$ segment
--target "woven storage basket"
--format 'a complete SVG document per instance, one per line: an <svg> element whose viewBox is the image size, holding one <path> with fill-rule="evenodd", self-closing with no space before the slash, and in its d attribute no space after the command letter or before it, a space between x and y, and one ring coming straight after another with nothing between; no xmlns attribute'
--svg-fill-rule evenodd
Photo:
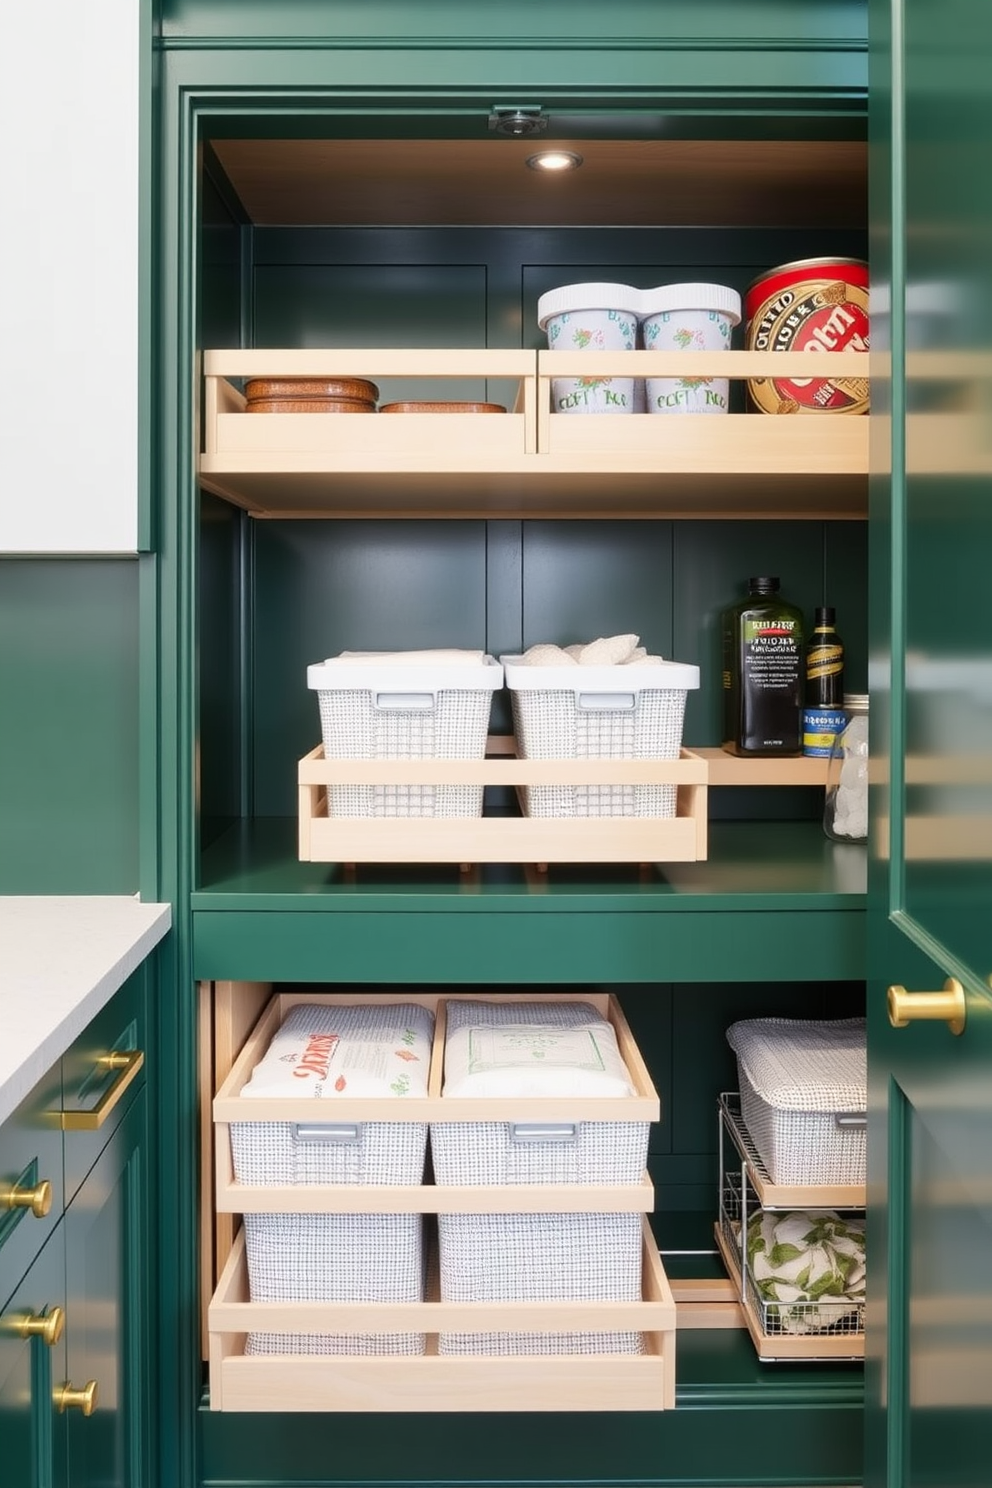
<svg viewBox="0 0 992 1488"><path fill-rule="evenodd" d="M446 1302L579 1300L635 1301L641 1298L642 1222L637 1214L546 1214L438 1215L441 1299ZM642 1353L642 1336L636 1332L439 1334L440 1354L499 1354Z"/></svg>
<svg viewBox="0 0 992 1488"><path fill-rule="evenodd" d="M328 759L404 760L409 759L484 759L493 692L502 686L502 667L487 655L479 664L444 665L334 659L308 667L308 687L318 693L324 755ZM483 786L385 785L348 785L329 788L329 815L343 817L478 817L482 814Z"/></svg>
<svg viewBox="0 0 992 1488"><path fill-rule="evenodd" d="M699 687L699 668L670 662L632 666L531 666L510 655L500 657L511 696L518 756L531 759L674 759L679 756L687 691ZM675 816L677 800L676 785L596 786L538 786L522 788L525 814L538 817Z"/></svg>
<svg viewBox="0 0 992 1488"><path fill-rule="evenodd" d="M260 1213L243 1217L251 1301L422 1301L424 1293L423 1219L421 1215L295 1214ZM247 1185L294 1184L408 1185L423 1182L428 1124L419 1122L335 1123L333 1093L313 1101L313 1123L237 1121L230 1124L233 1163L236 1180ZM376 1046L400 1041L412 1029L429 1048L433 1032L433 1014L416 1004L375 1004L348 1006L300 1004L290 1010L270 1048L275 1054L279 1039L291 1034L294 1047L314 1036L364 1042L374 1063ZM249 1334L247 1353L334 1353L387 1354L424 1352L423 1334L357 1335L295 1335Z"/></svg>
<svg viewBox="0 0 992 1488"><path fill-rule="evenodd" d="M642 1229L639 1214L563 1214L550 1212L534 1214L439 1215L441 1300L527 1301L532 1300L637 1300L641 1294ZM645 1170L650 1123L585 1120L544 1139L525 1138L526 1122L432 1122L431 1147L437 1184L629 1184L639 1182ZM445 1354L639 1353L642 1348L640 1333L440 1334L438 1351ZM522 1024L568 1030L601 1018L591 1004L574 1002L460 1002L454 998L447 1003L447 1034L466 1027L496 1028Z"/></svg>
<svg viewBox="0 0 992 1488"><path fill-rule="evenodd" d="M305 1214L245 1214L244 1221L250 1296L253 1302L284 1301L329 1302L421 1302L424 1298L423 1218L419 1215ZM245 1351L249 1354L421 1354L425 1348L424 1333L370 1334L303 1334L249 1333Z"/></svg>
<svg viewBox="0 0 992 1488"><path fill-rule="evenodd" d="M742 1118L772 1181L783 1184L864 1184L866 1177L866 1025L863 1019L815 1021L768 1018L741 1021L732 1025L726 1035L737 1057Z"/></svg>
<svg viewBox="0 0 992 1488"><path fill-rule="evenodd" d="M566 1132L546 1140L518 1139L515 1123L509 1122L436 1122L431 1125L431 1149L436 1183L447 1185L542 1183L635 1184L641 1181L646 1165L650 1122L586 1121L575 1123L574 1136ZM498 1027L517 1023L538 1024L564 1030L598 1019L600 1015L586 1003L483 1003L451 999L447 1004L447 1034L467 1026Z"/></svg>

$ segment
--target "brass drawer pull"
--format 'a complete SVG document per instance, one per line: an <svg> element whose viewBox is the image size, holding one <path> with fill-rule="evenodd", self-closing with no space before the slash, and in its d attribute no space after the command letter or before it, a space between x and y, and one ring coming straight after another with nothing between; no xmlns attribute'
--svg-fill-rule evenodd
<svg viewBox="0 0 992 1488"><path fill-rule="evenodd" d="M119 1070L118 1075L95 1106L89 1111L63 1111L61 1118L62 1129L68 1131L91 1131L100 1129L144 1064L144 1051L130 1051L116 1051L103 1057L99 1062L105 1067Z"/></svg>
<svg viewBox="0 0 992 1488"><path fill-rule="evenodd" d="M39 1337L49 1347L54 1347L60 1339L64 1330L65 1314L61 1307L55 1306L43 1313L37 1314L26 1314L10 1319L10 1328L21 1338Z"/></svg>
<svg viewBox="0 0 992 1488"><path fill-rule="evenodd" d="M914 1020L945 1021L952 1034L959 1035L964 1031L966 1016L966 1003L964 990L957 978L948 977L942 990L910 993L901 985L893 985L888 988L887 1003L889 1021L894 1028L903 1028Z"/></svg>
<svg viewBox="0 0 992 1488"><path fill-rule="evenodd" d="M96 1380L91 1380L81 1389L74 1389L69 1382L57 1387L53 1393L53 1399L60 1413L70 1408L79 1408L84 1416L92 1415L97 1405L98 1385Z"/></svg>
<svg viewBox="0 0 992 1488"><path fill-rule="evenodd" d="M43 1218L50 1212L52 1201L52 1186L49 1180L42 1180L32 1188L20 1188L15 1185L7 1188L0 1188L0 1208L14 1209L19 1208L29 1209L34 1217Z"/></svg>

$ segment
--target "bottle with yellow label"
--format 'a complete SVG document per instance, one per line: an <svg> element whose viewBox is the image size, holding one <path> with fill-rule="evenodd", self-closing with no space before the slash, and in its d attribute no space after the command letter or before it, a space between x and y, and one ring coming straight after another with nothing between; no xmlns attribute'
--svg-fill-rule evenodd
<svg viewBox="0 0 992 1488"><path fill-rule="evenodd" d="M835 609L825 606L816 608L813 631L806 648L802 751L805 756L829 758L835 737L844 726L846 719L842 705L844 696L844 645L835 628Z"/></svg>

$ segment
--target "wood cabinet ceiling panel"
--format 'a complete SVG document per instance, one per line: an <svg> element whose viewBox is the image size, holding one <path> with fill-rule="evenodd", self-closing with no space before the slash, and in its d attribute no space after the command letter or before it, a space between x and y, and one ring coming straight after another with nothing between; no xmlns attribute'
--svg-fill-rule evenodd
<svg viewBox="0 0 992 1488"><path fill-rule="evenodd" d="M218 140L213 148L250 220L257 225L647 226L708 226L727 225L863 227L867 214L867 146L857 141L660 140L656 141L524 140L493 138L479 141L381 140ZM580 169L557 176L528 169L527 156L550 147L576 150L584 159Z"/></svg>

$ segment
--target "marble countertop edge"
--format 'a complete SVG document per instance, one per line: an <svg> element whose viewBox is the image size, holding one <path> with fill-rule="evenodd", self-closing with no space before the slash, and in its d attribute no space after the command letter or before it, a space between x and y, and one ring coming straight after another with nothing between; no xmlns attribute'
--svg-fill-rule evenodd
<svg viewBox="0 0 992 1488"><path fill-rule="evenodd" d="M160 941L171 927L171 907L167 904L145 903L131 896L0 896L0 1124L7 1119Z"/></svg>

